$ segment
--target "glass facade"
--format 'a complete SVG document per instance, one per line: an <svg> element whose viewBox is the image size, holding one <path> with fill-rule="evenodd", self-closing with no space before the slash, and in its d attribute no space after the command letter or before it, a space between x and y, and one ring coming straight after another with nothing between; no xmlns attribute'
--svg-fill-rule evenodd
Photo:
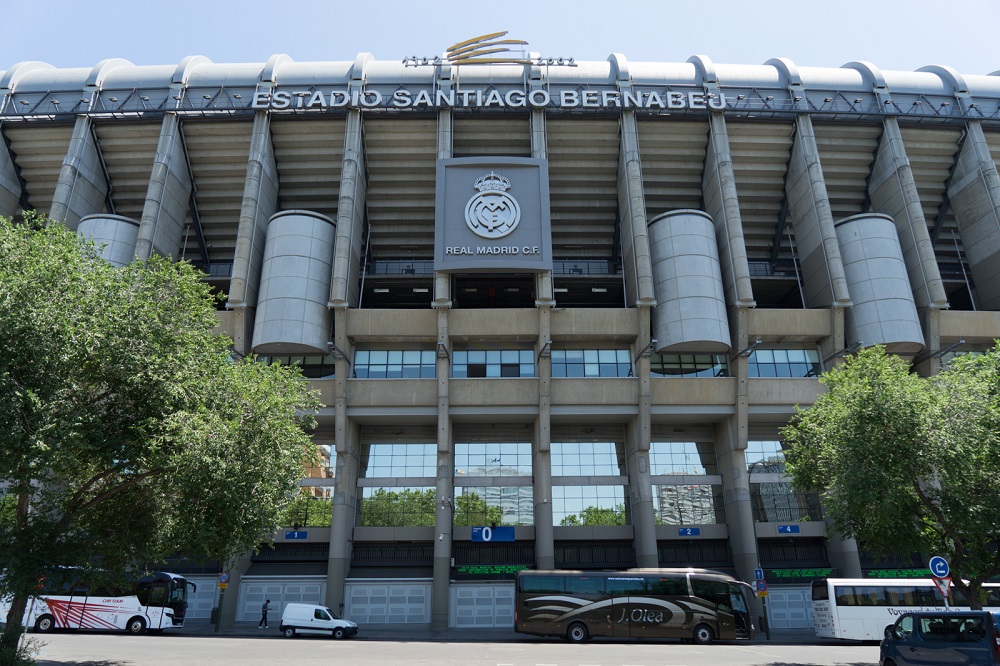
<svg viewBox="0 0 1000 666"><path fill-rule="evenodd" d="M455 488L454 509L454 524L464 526L488 526L493 524L507 526L534 525L533 487L529 485L520 486L463 486Z"/></svg>
<svg viewBox="0 0 1000 666"><path fill-rule="evenodd" d="M436 353L431 350L358 350L355 354L355 358L353 366L353 377L363 379L434 378L436 374Z"/></svg>
<svg viewBox="0 0 1000 666"><path fill-rule="evenodd" d="M553 378L578 377L632 377L632 371L630 353L628 349L552 349L551 354L551 372Z"/></svg>
<svg viewBox="0 0 1000 666"><path fill-rule="evenodd" d="M628 524L627 505L625 487L620 485L582 486L577 485L571 486L553 485L552 509L554 525L565 526L622 525Z"/></svg>
<svg viewBox="0 0 1000 666"><path fill-rule="evenodd" d="M748 360L748 377L775 377L792 378L815 377L822 373L822 366L817 348L807 348L803 349L757 349L752 352Z"/></svg>
<svg viewBox="0 0 1000 666"><path fill-rule="evenodd" d="M551 442L551 473L553 477L562 476L626 476L626 458L623 444L614 442Z"/></svg>
<svg viewBox="0 0 1000 666"><path fill-rule="evenodd" d="M657 377L729 377L728 358L724 355L696 354L653 354L650 359L650 371L652 376Z"/></svg>
<svg viewBox="0 0 1000 666"><path fill-rule="evenodd" d="M285 365L296 365L300 367L304 377L311 379L327 378L335 376L335 358L330 354L324 355L278 356L258 356L257 360L268 364L275 363Z"/></svg>
<svg viewBox="0 0 1000 666"><path fill-rule="evenodd" d="M530 349L456 350L452 350L452 378L478 378L535 377L534 351Z"/></svg>
<svg viewBox="0 0 1000 666"><path fill-rule="evenodd" d="M650 455L651 475L719 475L714 442L689 442L653 441L650 445Z"/></svg>
<svg viewBox="0 0 1000 666"><path fill-rule="evenodd" d="M672 485L654 485L654 516L658 524L675 525L725 524L725 516L721 485L699 484L686 484Z"/></svg>

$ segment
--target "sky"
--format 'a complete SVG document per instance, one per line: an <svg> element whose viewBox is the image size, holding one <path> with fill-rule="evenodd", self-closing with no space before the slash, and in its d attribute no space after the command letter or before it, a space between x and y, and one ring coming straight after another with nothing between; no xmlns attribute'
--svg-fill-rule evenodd
<svg viewBox="0 0 1000 666"><path fill-rule="evenodd" d="M406 2L398 0L318 0L217 2L213 0L51 0L35 2L4 1L0 3L0 23L5 27L0 46L0 72L21 61L41 60L57 67L90 67L107 58L123 58L137 65L175 64L188 55L203 55L215 62L263 63L273 54L286 54L296 61L353 61L359 52L371 52L378 61L440 55L451 45L486 33L509 31L507 37L527 41L527 50L548 57L572 57L579 61L606 60L611 53L623 53L629 61L683 62L694 55L705 55L718 64L762 64L771 58L786 57L799 66L836 67L857 60L869 61L883 70L912 71L928 65L948 65L963 74L986 74L1000 70L1000 0L756 0L637 0L597 1L507 0L500 2Z"/></svg>

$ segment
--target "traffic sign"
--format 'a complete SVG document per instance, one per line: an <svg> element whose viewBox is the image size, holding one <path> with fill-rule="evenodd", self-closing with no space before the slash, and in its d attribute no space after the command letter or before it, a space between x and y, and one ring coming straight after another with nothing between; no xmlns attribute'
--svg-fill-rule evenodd
<svg viewBox="0 0 1000 666"><path fill-rule="evenodd" d="M767 582L764 580L756 580L755 583L756 583L755 588L757 597L767 597L769 594L767 587Z"/></svg>
<svg viewBox="0 0 1000 666"><path fill-rule="evenodd" d="M229 583L225 582L221 582L217 583L218 588L223 590L227 589Z"/></svg>
<svg viewBox="0 0 1000 666"><path fill-rule="evenodd" d="M935 584L944 597L947 598L949 597L950 586L952 581L952 577L936 577L933 579Z"/></svg>
<svg viewBox="0 0 1000 666"><path fill-rule="evenodd" d="M947 577L950 572L950 568L946 558L939 556L935 556L930 559L929 568L932 575L937 578L942 578Z"/></svg>
<svg viewBox="0 0 1000 666"><path fill-rule="evenodd" d="M755 580L764 580L764 572L762 568L757 568L754 570L755 576Z"/></svg>
<svg viewBox="0 0 1000 666"><path fill-rule="evenodd" d="M230 578L230 576L228 572L222 572L219 577L219 583L225 584L229 582Z"/></svg>

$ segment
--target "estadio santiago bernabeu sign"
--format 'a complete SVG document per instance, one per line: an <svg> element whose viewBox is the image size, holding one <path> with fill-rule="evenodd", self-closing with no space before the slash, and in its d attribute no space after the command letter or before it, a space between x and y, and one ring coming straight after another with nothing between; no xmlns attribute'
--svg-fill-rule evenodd
<svg viewBox="0 0 1000 666"><path fill-rule="evenodd" d="M460 158L438 160L437 167L435 237L435 271L496 272L534 272L552 270L552 263L547 161L540 159L504 157Z"/></svg>

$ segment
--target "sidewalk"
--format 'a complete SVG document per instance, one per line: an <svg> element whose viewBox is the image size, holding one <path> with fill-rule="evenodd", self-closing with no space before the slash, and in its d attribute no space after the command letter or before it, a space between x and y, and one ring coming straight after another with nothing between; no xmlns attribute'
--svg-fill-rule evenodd
<svg viewBox="0 0 1000 666"><path fill-rule="evenodd" d="M382 624L378 625L360 625L358 635L350 640L438 642L523 642L556 641L561 639L518 634L511 628L453 628L434 630L423 624ZM271 622L269 629L258 629L254 623L239 623L232 627L221 627L216 633L214 625L205 620L192 620L187 622L184 628L170 632L179 635L204 636L228 636L274 638L279 638L278 622ZM772 630L770 643L790 645L822 644L830 642L816 637L812 630ZM769 643L763 632L758 632L753 643Z"/></svg>

